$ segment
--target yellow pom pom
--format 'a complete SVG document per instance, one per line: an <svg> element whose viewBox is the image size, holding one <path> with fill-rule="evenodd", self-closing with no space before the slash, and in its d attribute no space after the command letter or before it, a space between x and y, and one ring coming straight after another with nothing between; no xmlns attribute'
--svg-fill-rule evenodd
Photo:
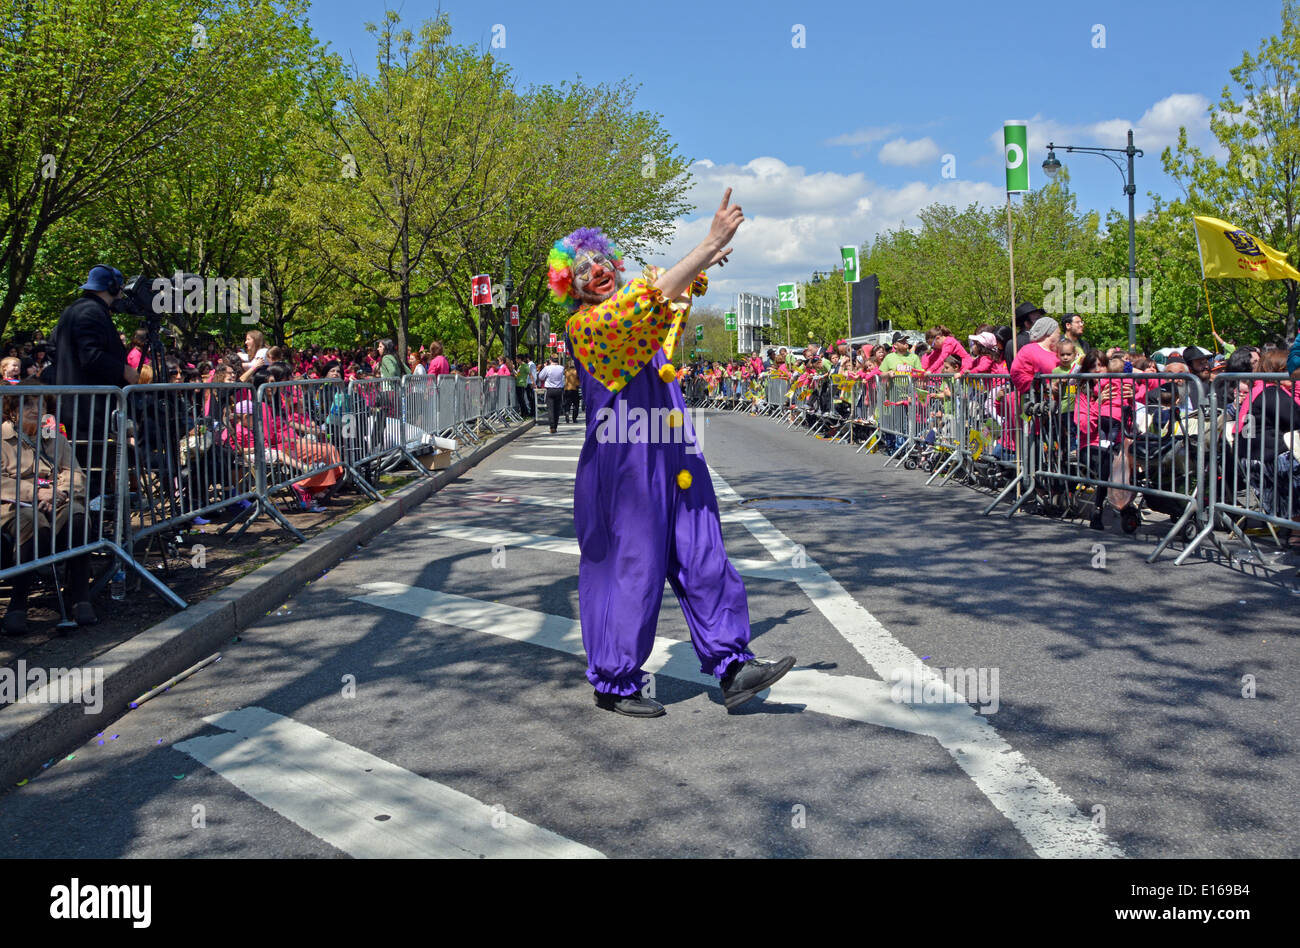
<svg viewBox="0 0 1300 948"><path fill-rule="evenodd" d="M667 416L667 423L670 428L680 427L683 423L683 415L681 411L674 408Z"/></svg>
<svg viewBox="0 0 1300 948"><path fill-rule="evenodd" d="M660 368L659 373L659 377L666 383L674 381L676 377L676 369L670 362Z"/></svg>
<svg viewBox="0 0 1300 948"><path fill-rule="evenodd" d="M691 486L692 480L691 474L687 471L683 469L678 474L676 480L680 489L685 490Z"/></svg>

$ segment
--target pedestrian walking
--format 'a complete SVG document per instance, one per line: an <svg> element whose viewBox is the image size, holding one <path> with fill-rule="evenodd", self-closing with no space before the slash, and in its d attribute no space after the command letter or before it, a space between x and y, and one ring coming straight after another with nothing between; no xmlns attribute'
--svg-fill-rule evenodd
<svg viewBox="0 0 1300 948"><path fill-rule="evenodd" d="M545 367L538 374L538 379L545 389L545 399L549 422L550 434L556 434L560 415L565 379L564 369L557 363L556 357L548 355Z"/></svg>

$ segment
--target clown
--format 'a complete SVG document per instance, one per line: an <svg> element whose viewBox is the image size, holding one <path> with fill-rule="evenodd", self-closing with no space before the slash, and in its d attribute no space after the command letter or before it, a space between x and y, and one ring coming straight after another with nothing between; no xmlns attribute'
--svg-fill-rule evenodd
<svg viewBox="0 0 1300 948"><path fill-rule="evenodd" d="M718 677L728 712L769 687L794 666L793 656L774 662L758 661L749 650L750 631L747 598L742 579L726 557L716 499L671 359L693 296L703 295L707 287L706 267L726 263L730 242L743 219L740 206L731 205L728 188L704 242L668 271L652 268L626 282L621 250L599 230L583 227L555 244L548 259L552 293L573 312L566 329L581 376L588 430L577 467L573 514L580 551L579 604L582 635L597 707L640 718L663 715L664 706L641 693L644 665L653 647L664 582L668 580L680 602L703 673ZM609 436L619 416L650 421L617 428L618 437Z"/></svg>

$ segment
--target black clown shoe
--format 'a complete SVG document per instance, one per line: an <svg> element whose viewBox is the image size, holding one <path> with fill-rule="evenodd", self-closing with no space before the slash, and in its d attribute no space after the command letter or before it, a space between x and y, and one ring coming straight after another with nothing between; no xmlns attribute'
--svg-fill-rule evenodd
<svg viewBox="0 0 1300 948"><path fill-rule="evenodd" d="M646 718L662 716L666 713L665 708L655 700L644 697L638 692L631 695L622 696L610 693L604 693L597 691L594 695L595 704L599 708L634 717L642 717Z"/></svg>
<svg viewBox="0 0 1300 948"><path fill-rule="evenodd" d="M720 681L726 709L730 710L754 697L758 693L768 688L782 677L794 666L796 659L792 656L787 656L775 662L754 659L741 663L733 663L731 669Z"/></svg>

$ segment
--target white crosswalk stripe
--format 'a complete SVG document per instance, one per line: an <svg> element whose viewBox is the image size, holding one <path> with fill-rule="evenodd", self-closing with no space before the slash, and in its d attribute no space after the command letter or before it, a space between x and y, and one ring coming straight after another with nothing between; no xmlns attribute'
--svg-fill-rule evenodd
<svg viewBox="0 0 1300 948"><path fill-rule="evenodd" d="M357 858L599 858L603 854L432 780L426 779L301 723L259 707L248 707L203 718L228 733L190 738L174 745L267 807L331 845Z"/></svg>

